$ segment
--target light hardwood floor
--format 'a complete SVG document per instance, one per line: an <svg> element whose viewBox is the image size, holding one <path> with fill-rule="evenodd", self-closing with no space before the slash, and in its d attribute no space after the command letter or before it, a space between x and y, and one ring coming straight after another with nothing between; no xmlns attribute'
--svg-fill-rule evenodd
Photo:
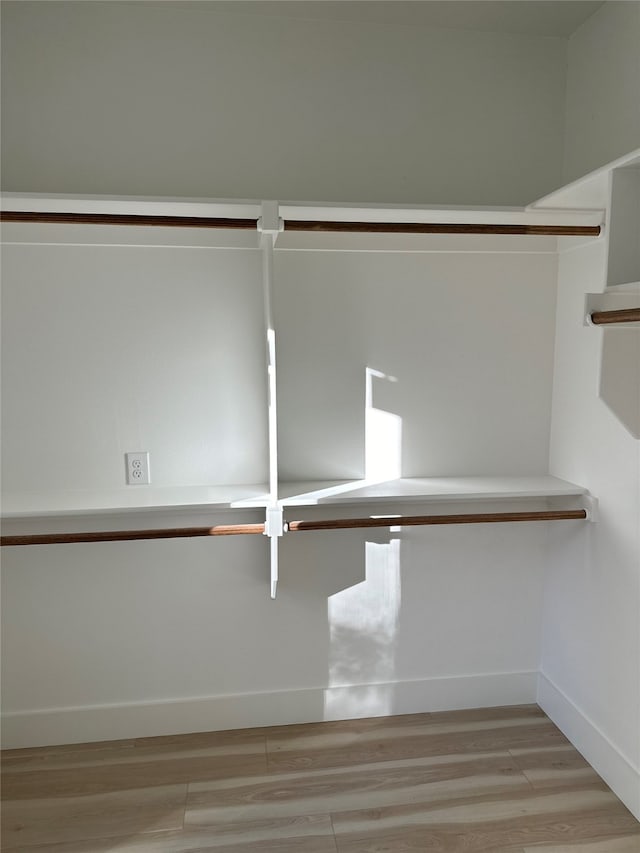
<svg viewBox="0 0 640 853"><path fill-rule="evenodd" d="M640 853L640 825L538 707L514 707L393 717L11 751L3 752L2 850L29 853L190 853L255 851L259 853L481 853Z"/></svg>

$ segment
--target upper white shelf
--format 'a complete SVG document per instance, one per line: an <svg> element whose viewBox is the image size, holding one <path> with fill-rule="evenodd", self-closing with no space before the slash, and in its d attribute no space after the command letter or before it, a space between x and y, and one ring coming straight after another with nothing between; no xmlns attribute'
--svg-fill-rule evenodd
<svg viewBox="0 0 640 853"><path fill-rule="evenodd" d="M278 214L287 223L306 221L487 226L527 226L591 227L602 225L600 210L574 210L556 206L540 210L535 207L412 206L306 203L280 201ZM321 230L290 230L285 227L275 243L278 251L399 252L465 252L556 253L557 236L540 234L447 233L337 233ZM30 222L4 222L2 231L4 242L27 245L45 243L73 245L179 246L218 249L258 249L257 229L179 227L135 224L97 224ZM257 219L261 214L261 203L254 200L239 200L125 197L121 198L75 195L47 195L4 193L1 199L2 209L8 212L122 216L222 218Z"/></svg>
<svg viewBox="0 0 640 853"><path fill-rule="evenodd" d="M507 477L473 477L405 478L378 483L371 483L364 481L281 483L280 488L280 499L284 506L304 506L342 504L364 504L387 503L394 501L405 502L491 500L534 498L546 498L584 495L587 491L582 487L551 476Z"/></svg>
<svg viewBox="0 0 640 853"><path fill-rule="evenodd" d="M278 213L284 220L339 221L345 222L450 223L540 225L579 225L598 224L598 218L590 215L580 204L577 209L571 209L572 205L550 205L548 210L537 210L542 201L523 207L487 206L450 206L370 204L336 204L317 202L301 203L280 201ZM4 192L0 197L0 202L4 211L73 214L137 215L142 216L257 218L261 216L261 202L254 200L197 199L146 197L121 197L55 194L45 195Z"/></svg>

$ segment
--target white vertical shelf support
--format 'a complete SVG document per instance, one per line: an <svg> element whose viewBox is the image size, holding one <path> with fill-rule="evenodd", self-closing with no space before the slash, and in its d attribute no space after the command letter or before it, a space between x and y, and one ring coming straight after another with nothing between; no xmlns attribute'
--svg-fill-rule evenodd
<svg viewBox="0 0 640 853"><path fill-rule="evenodd" d="M262 201L261 216L257 223L262 253L263 282L267 359L268 405L269 498L266 510L265 533L270 539L270 577L271 598L276 599L278 579L278 540L283 534L283 510L278 498L277 423L276 358L275 324L273 314L273 264L274 248L277 237L284 227L283 221L279 216L279 206L277 201Z"/></svg>

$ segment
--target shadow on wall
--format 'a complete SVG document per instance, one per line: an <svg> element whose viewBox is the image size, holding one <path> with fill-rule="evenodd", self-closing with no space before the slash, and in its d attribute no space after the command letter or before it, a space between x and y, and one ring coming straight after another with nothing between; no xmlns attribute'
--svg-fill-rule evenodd
<svg viewBox="0 0 640 853"><path fill-rule="evenodd" d="M640 329L613 328L603 330L603 335L599 394L603 401L634 438L640 438Z"/></svg>

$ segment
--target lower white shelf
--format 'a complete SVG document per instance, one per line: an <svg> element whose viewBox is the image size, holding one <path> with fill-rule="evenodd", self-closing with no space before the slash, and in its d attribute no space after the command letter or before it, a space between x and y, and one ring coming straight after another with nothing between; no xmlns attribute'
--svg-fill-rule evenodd
<svg viewBox="0 0 640 853"><path fill-rule="evenodd" d="M396 500L403 502L428 502L517 499L526 498L547 498L584 495L587 491L582 487L549 475L537 476L503 477L474 476L470 477L407 478L374 483L365 481L321 482L293 482L280 484L279 498L284 507L341 504L364 504L387 503Z"/></svg>
<svg viewBox="0 0 640 853"><path fill-rule="evenodd" d="M322 505L361 505L395 502L410 503L566 497L585 495L585 488L551 476L520 477L462 477L408 478L379 482L361 480L284 482L279 486L279 497L283 508ZM188 511L201 514L209 511L259 509L268 506L268 490L265 484L183 487L135 487L111 491L79 491L44 494L7 495L3 497L2 520L61 518L92 516L135 516L140 513L181 513Z"/></svg>
<svg viewBox="0 0 640 853"><path fill-rule="evenodd" d="M185 489L138 488L114 493L87 494L81 503L78 494L58 494L54 501L43 496L14 499L4 508L3 546L62 544L129 540L248 534L266 534L270 541L270 596L275 599L277 591L279 538L285 533L308 530L325 530L387 526L388 519L369 517L308 521L282 518L286 508L341 505L364 506L431 502L518 501L523 499L580 498L586 504L589 500L584 488L560 479L547 475L532 477L475 477L409 478L373 483L365 481L280 484L281 507L268 507L268 496L263 486L212 487ZM583 509L561 512L513 512L456 514L441 518L401 515L407 526L440 523L479 523L493 521L536 521L550 519L595 518ZM233 523L215 524L214 515L221 510L237 516ZM185 524L185 516L203 515L197 527ZM176 526L174 518L181 515L181 523ZM249 512L263 517L249 519Z"/></svg>
<svg viewBox="0 0 640 853"><path fill-rule="evenodd" d="M266 484L226 485L179 487L160 487L134 486L124 489L99 491L91 490L64 491L52 493L32 493L3 495L2 506L2 519L13 519L107 515L119 515L140 512L191 510L198 512L212 510L259 507L266 506L268 488Z"/></svg>
<svg viewBox="0 0 640 853"><path fill-rule="evenodd" d="M585 488L551 476L501 477L468 477L405 478L381 482L372 482L363 480L283 482L279 486L279 498L283 507L348 504L357 505L394 502L429 502L563 497L584 495ZM109 491L79 491L44 494L3 495L2 520L107 515L135 515L139 513L183 511L202 513L209 511L252 509L263 508L269 503L267 484L182 487L138 487Z"/></svg>

